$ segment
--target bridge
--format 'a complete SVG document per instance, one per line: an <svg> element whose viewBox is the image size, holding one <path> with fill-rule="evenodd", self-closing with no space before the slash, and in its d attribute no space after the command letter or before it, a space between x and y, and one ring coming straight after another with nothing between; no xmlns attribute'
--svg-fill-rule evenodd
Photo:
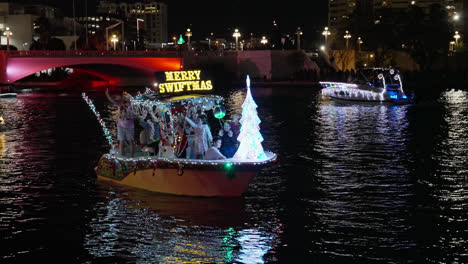
<svg viewBox="0 0 468 264"><path fill-rule="evenodd" d="M81 70L88 73L115 82L122 77L117 73L114 74L106 68L110 68L114 67L124 68L124 71L142 74L154 80L154 72L159 71L163 71L180 70L183 66L183 59L180 53L176 51L0 51L0 83L5 84L11 84L37 72L53 68L64 67Z"/></svg>

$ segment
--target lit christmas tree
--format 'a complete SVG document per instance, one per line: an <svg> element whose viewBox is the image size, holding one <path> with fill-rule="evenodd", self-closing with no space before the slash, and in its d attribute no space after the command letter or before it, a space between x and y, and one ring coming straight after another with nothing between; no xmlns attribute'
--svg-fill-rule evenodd
<svg viewBox="0 0 468 264"><path fill-rule="evenodd" d="M264 140L260 132L259 124L261 122L257 114L257 106L252 97L250 90L250 80L248 75L247 77L247 91L246 98L242 106L243 110L242 113L242 117L240 120L241 126L240 133L237 139L240 143L239 147L233 158L234 159L245 159L252 160L265 159L267 158L262 147L261 142Z"/></svg>

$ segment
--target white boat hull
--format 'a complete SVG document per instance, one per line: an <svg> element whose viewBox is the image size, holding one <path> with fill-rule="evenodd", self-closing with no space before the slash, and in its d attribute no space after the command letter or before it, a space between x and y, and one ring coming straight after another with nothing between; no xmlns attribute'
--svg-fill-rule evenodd
<svg viewBox="0 0 468 264"><path fill-rule="evenodd" d="M368 85L363 85L344 83L322 82L321 81L321 85L325 88L322 89L322 95L329 97L335 100L340 100L360 102L390 103L397 103L399 104L410 103L405 94L400 91L395 91L396 94L390 95L386 89L373 87Z"/></svg>

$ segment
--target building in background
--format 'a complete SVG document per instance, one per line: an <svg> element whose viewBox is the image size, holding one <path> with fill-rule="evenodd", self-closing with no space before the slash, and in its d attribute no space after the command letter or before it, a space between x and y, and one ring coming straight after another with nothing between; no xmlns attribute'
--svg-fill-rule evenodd
<svg viewBox="0 0 468 264"><path fill-rule="evenodd" d="M70 44L74 39L73 32L73 19L71 18L63 17L58 9L50 6L39 4L19 4L15 2L0 2L0 25L1 45L7 45L7 40L3 33L6 29L8 27L12 33L9 39L9 44L15 47L19 50L28 50L33 42L38 40L40 37L36 30L38 26L35 22L40 18L44 18L49 24L49 29L50 37L60 39L64 42L65 48L68 49Z"/></svg>
<svg viewBox="0 0 468 264"><path fill-rule="evenodd" d="M359 0L329 0L329 5L328 26L331 28L344 28L349 27L350 20L349 19L353 12L355 12L357 3L355 3Z"/></svg>
<svg viewBox="0 0 468 264"><path fill-rule="evenodd" d="M328 21L328 26L332 33L341 36L347 30L353 30L352 34L358 32L364 32L367 30L366 25L379 23L384 13L398 14L398 13L414 6L421 8L425 14L429 14L431 6L435 4L439 5L447 12L448 18L448 22L451 23L454 31L465 32L465 22L468 16L467 10L468 0L329 0ZM342 42L344 40L338 39Z"/></svg>
<svg viewBox="0 0 468 264"><path fill-rule="evenodd" d="M437 4L446 9L450 19L458 20L462 17L463 11L463 0L329 0L329 13L328 17L329 21L328 27L349 27L350 19L351 15L356 12L356 17L372 17L377 24L382 10L386 9L390 9L395 12L401 10L405 10L413 6L417 6L423 9L426 14L429 13L431 5Z"/></svg>
<svg viewBox="0 0 468 264"><path fill-rule="evenodd" d="M120 17L126 21L126 27L128 32L127 36L133 36L134 41L137 37L137 35L141 33L140 38L142 38L146 47L161 47L163 42L164 43L168 41L167 21L168 8L166 3L159 1L144 0L136 1L129 0L123 1L118 1L104 0L99 2L97 10L99 14L107 15L116 17ZM140 26L138 26L138 21L140 21ZM127 39L130 43L132 40Z"/></svg>
<svg viewBox="0 0 468 264"><path fill-rule="evenodd" d="M10 46L14 46L19 50L28 50L34 36L33 24L36 19L42 16L50 18L55 17L56 9L45 5L22 5L11 2L0 2L0 25L1 45L7 45L7 40L3 33L6 29L8 27L12 33L9 39Z"/></svg>
<svg viewBox="0 0 468 264"><path fill-rule="evenodd" d="M464 26L464 20L467 16L466 9L464 12L464 5L463 0L445 0L445 8L449 17L449 21L454 24L453 25L454 30L457 31L463 32Z"/></svg>

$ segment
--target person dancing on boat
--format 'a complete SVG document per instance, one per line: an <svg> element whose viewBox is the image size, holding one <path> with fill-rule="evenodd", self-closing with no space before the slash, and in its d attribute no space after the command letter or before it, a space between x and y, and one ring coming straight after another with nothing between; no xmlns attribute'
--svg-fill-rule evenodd
<svg viewBox="0 0 468 264"><path fill-rule="evenodd" d="M130 101L126 94L123 90L121 101L114 100L109 94L108 90L107 88L105 93L107 98L110 102L118 107L117 133L117 138L119 142L119 151L122 156L126 155L125 154L124 149L124 144L126 140L128 142L131 156L135 155L134 154L134 115L130 108Z"/></svg>
<svg viewBox="0 0 468 264"><path fill-rule="evenodd" d="M204 159L204 155L213 140L209 126L207 125L206 116L197 116L196 123L192 120L186 116L185 119L193 128L194 132L194 141L195 159ZM195 117L195 113L193 112L193 113Z"/></svg>
<svg viewBox="0 0 468 264"><path fill-rule="evenodd" d="M160 127L155 117L148 113L145 118L139 116L139 124L143 129L140 134L140 145L141 149L145 152L157 154L159 150L158 144L159 146L160 132Z"/></svg>

